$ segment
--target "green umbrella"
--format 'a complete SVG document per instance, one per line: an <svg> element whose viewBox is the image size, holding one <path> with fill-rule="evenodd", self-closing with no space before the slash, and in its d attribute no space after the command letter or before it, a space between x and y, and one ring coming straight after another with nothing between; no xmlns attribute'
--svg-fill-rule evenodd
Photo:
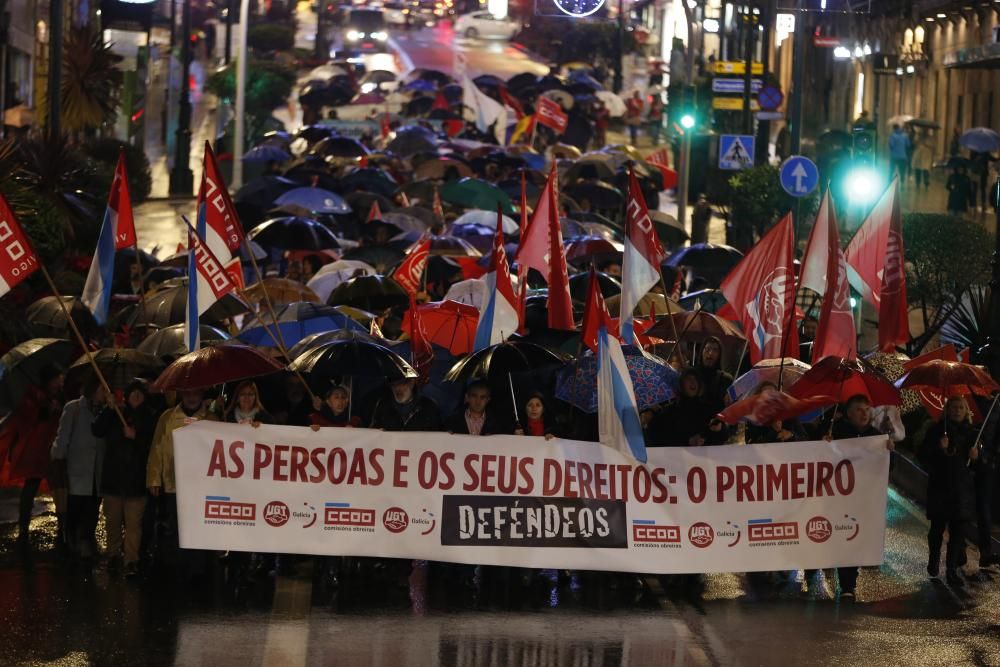
<svg viewBox="0 0 1000 667"><path fill-rule="evenodd" d="M477 178L465 178L446 184L441 188L440 193L442 200L471 209L496 210L498 203L501 207L504 214L511 215L516 215L516 210L507 194L492 184Z"/></svg>

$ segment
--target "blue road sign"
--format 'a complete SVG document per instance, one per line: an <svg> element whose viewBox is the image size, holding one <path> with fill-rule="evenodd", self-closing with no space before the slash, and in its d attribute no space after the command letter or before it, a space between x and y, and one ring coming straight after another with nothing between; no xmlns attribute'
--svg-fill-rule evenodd
<svg viewBox="0 0 1000 667"><path fill-rule="evenodd" d="M758 104L761 109L765 111L773 111L780 107L784 99L782 92L777 87L768 85L761 88L757 96Z"/></svg>
<svg viewBox="0 0 1000 667"><path fill-rule="evenodd" d="M718 168L725 170L740 170L753 167L754 159L755 137L751 135L720 135L719 148Z"/></svg>
<svg viewBox="0 0 1000 667"><path fill-rule="evenodd" d="M780 182L784 190L791 195L797 197L803 197L808 195L818 186L819 176L816 164L804 156L795 155L787 158L782 164L780 170Z"/></svg>
<svg viewBox="0 0 1000 667"><path fill-rule="evenodd" d="M712 82L712 90L716 93L743 93L745 90L745 81L741 78L714 78ZM755 94L761 89L762 83L762 79L752 79L751 84L751 92Z"/></svg>

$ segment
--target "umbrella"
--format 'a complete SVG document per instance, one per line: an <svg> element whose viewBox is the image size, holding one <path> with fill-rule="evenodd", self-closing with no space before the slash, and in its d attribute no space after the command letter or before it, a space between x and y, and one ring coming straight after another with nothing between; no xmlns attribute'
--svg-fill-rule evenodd
<svg viewBox="0 0 1000 667"><path fill-rule="evenodd" d="M440 195L442 200L467 208L489 210L496 211L498 204L506 215L516 215L517 213L508 195L491 183L475 178L464 178L458 181L445 184L440 190Z"/></svg>
<svg viewBox="0 0 1000 667"><path fill-rule="evenodd" d="M460 257L478 257L483 256L481 252L466 240L453 236L432 236L430 239L430 255Z"/></svg>
<svg viewBox="0 0 1000 667"><path fill-rule="evenodd" d="M266 294L272 305L278 305L306 301L320 301L319 297L308 287L296 281L281 278L269 277L246 288L243 293L251 305L263 302Z"/></svg>
<svg viewBox="0 0 1000 667"><path fill-rule="evenodd" d="M276 335L283 346L293 346L304 338L313 334L345 329L366 331L359 323L330 306L307 302L294 302L275 309L274 318L266 310L245 323L237 337L243 342L260 347L273 347L277 345L272 337ZM276 321L278 331L274 331Z"/></svg>
<svg viewBox="0 0 1000 667"><path fill-rule="evenodd" d="M784 390L790 387L812 366L790 357L782 359L766 359L757 363L747 372L739 376L727 390L728 398L734 402L739 400L755 389L762 382L773 382L776 386L780 385ZM781 382L778 382L780 372Z"/></svg>
<svg viewBox="0 0 1000 667"><path fill-rule="evenodd" d="M736 265L743 258L743 253L731 246L706 243L699 243L679 249L670 255L665 262L666 265L674 267L684 266L694 269L716 269L723 268L727 271Z"/></svg>
<svg viewBox="0 0 1000 667"><path fill-rule="evenodd" d="M310 148L309 153L326 157L345 158L359 158L369 155L368 149L356 139L349 137L334 135L322 139Z"/></svg>
<svg viewBox="0 0 1000 667"><path fill-rule="evenodd" d="M340 179L341 190L345 192L352 192L361 191L389 198L393 196L398 188L398 184L389 173L381 169L372 167L354 167Z"/></svg>
<svg viewBox="0 0 1000 667"><path fill-rule="evenodd" d="M585 200L590 202L592 207L600 209L618 209L622 207L624 199L621 191L612 185L598 181L572 184L563 189L564 193L582 205Z"/></svg>
<svg viewBox="0 0 1000 667"><path fill-rule="evenodd" d="M180 391L207 388L222 384L279 372L284 370L282 366L255 348L231 343L209 347L205 347L180 357L164 370L153 384L151 389L161 392L171 390Z"/></svg>
<svg viewBox="0 0 1000 667"><path fill-rule="evenodd" d="M151 326L162 328L185 322L188 291L187 279L182 279L179 284L169 286L146 296L144 306L140 308L136 304L127 320L129 326L134 329ZM250 309L244 302L231 294L225 295L213 304L200 318L203 323L218 324L224 320L246 312Z"/></svg>
<svg viewBox="0 0 1000 667"><path fill-rule="evenodd" d="M409 72L406 78L410 80L420 79L434 82L442 86L446 85L452 82L452 77L442 71L430 68L417 68Z"/></svg>
<svg viewBox="0 0 1000 667"><path fill-rule="evenodd" d="M456 180L460 178L469 177L473 176L473 171L469 165L462 161L452 158L441 157L424 161L415 169L413 178L418 179L445 180Z"/></svg>
<svg viewBox="0 0 1000 667"><path fill-rule="evenodd" d="M337 249L341 247L335 235L324 225L314 220L295 216L289 216L269 220L254 228L247 237L265 247L275 248L303 250L312 250Z"/></svg>
<svg viewBox="0 0 1000 667"><path fill-rule="evenodd" d="M403 214L419 219L428 228L440 222L431 209L421 206L412 206L408 207L401 207L393 212Z"/></svg>
<svg viewBox="0 0 1000 667"><path fill-rule="evenodd" d="M291 159L292 155L280 147L272 145L264 144L253 148L246 153L242 158L243 162L254 163L284 162Z"/></svg>
<svg viewBox="0 0 1000 667"><path fill-rule="evenodd" d="M728 303L720 289L704 289L689 293L681 297L678 302L682 307L688 310L699 310L710 313L716 313L728 304Z"/></svg>
<svg viewBox="0 0 1000 667"><path fill-rule="evenodd" d="M328 79L337 76L347 74L347 71L342 67L328 63L317 67L311 70L307 75L307 79Z"/></svg>
<svg viewBox="0 0 1000 667"><path fill-rule="evenodd" d="M34 338L21 343L7 351L0 359L0 410L13 410L18 406L30 386L38 386L42 383L41 374L46 368L53 367L59 369L66 368L79 352L78 344L65 339L49 338Z"/></svg>
<svg viewBox="0 0 1000 667"><path fill-rule="evenodd" d="M419 234L427 230L428 226L423 220L412 215L398 211L390 211L382 214L382 221L396 227L405 232L410 232Z"/></svg>
<svg viewBox="0 0 1000 667"><path fill-rule="evenodd" d="M648 335L670 341L675 341L678 336L684 341L703 341L710 337L717 337L724 341L742 341L746 338L736 326L726 320L705 311L699 310L669 314L644 333Z"/></svg>
<svg viewBox="0 0 1000 667"><path fill-rule="evenodd" d="M659 237L668 241L672 246L676 246L686 241L690 238L684 226L679 223L675 217L658 210L654 210L649 212L650 217L653 222L657 223L656 230Z"/></svg>
<svg viewBox="0 0 1000 667"><path fill-rule="evenodd" d="M964 131L959 138L959 144L963 147L976 152L984 152L989 153L1000 150L1000 134L994 130L984 127L977 127Z"/></svg>
<svg viewBox="0 0 1000 667"><path fill-rule="evenodd" d="M404 90L416 92L426 92L431 93L437 90L437 86L433 82L421 79L416 79L400 87Z"/></svg>
<svg viewBox="0 0 1000 667"><path fill-rule="evenodd" d="M344 305L337 305L334 309L361 324L366 328L366 330L370 328L371 322L377 318L375 314L360 308Z"/></svg>
<svg viewBox="0 0 1000 667"><path fill-rule="evenodd" d="M895 383L895 388L916 390L933 391L947 398L955 396L964 396L973 394L981 396L989 396L996 392L1000 392L1000 386L984 368L970 364L940 359L935 359L913 367Z"/></svg>
<svg viewBox="0 0 1000 667"><path fill-rule="evenodd" d="M636 401L640 410L649 408L673 399L676 395L675 388L680 375L662 360L633 346L623 346L623 352L634 389ZM558 373L555 393L556 397L588 413L596 413L598 408L597 380L598 370L598 356L591 354L586 354L566 366Z"/></svg>
<svg viewBox="0 0 1000 667"><path fill-rule="evenodd" d="M820 410L836 402L832 396L812 396L802 399L793 396L783 391L770 391L757 394L751 394L732 404L720 413L719 418L727 424L734 424L739 421L746 421L759 425L771 424L777 421L795 419L811 413L818 414Z"/></svg>
<svg viewBox="0 0 1000 667"><path fill-rule="evenodd" d="M489 254L492 248L495 231L487 227L476 224L467 224L465 225L453 225L448 231L448 235L455 237L469 244L475 248L477 252ZM488 258L482 260L488 262Z"/></svg>
<svg viewBox="0 0 1000 667"><path fill-rule="evenodd" d="M447 301L451 301L472 306L479 310L483 308L487 302L488 298L488 288L484 280L478 279L468 279L453 284L448 290L444 298Z"/></svg>
<svg viewBox="0 0 1000 667"><path fill-rule="evenodd" d="M361 261L342 259L323 266L308 282L307 287L313 291L318 298L314 299L325 303L332 291L343 282L360 275L377 275L376 269L370 265Z"/></svg>
<svg viewBox="0 0 1000 667"><path fill-rule="evenodd" d="M371 311L382 311L399 306L406 306L409 302L409 293L392 278L378 275L374 276L362 276L350 279L333 290L326 302L330 305L348 305Z"/></svg>
<svg viewBox="0 0 1000 667"><path fill-rule="evenodd" d="M425 152L434 152L437 147L437 139L432 131L420 126L408 125L396 129L394 139L386 146L387 150L402 157L407 157L416 153Z"/></svg>
<svg viewBox="0 0 1000 667"><path fill-rule="evenodd" d="M906 373L906 365L910 360L909 356L898 352L888 353L876 351L865 356L865 360L874 367L888 380L893 383ZM916 392L907 389L901 391L902 403L900 410L901 414L909 414L924 406L920 395Z"/></svg>
<svg viewBox="0 0 1000 667"><path fill-rule="evenodd" d="M649 317L652 312L658 317L668 314L681 313L685 310L677 303L661 294L649 292L640 299L633 312L634 317ZM620 293L606 298L606 307L613 316L620 311Z"/></svg>
<svg viewBox="0 0 1000 667"><path fill-rule="evenodd" d="M305 337L287 350L289 359L294 360L309 350L327 343L339 341L355 340L385 345L386 341L369 333L352 329L340 329L338 330L330 331L313 334Z"/></svg>
<svg viewBox="0 0 1000 667"><path fill-rule="evenodd" d="M310 145L311 145L335 133L334 128L328 126L318 125L313 125L301 127L295 135L297 139L304 139Z"/></svg>
<svg viewBox="0 0 1000 667"><path fill-rule="evenodd" d="M615 171L608 163L596 160L581 160L574 163L562 174L561 179L562 183L567 184L573 184L580 180L602 180L612 182L615 176Z"/></svg>
<svg viewBox="0 0 1000 667"><path fill-rule="evenodd" d="M286 192L275 199L274 203L279 206L287 204L299 206L315 214L347 214L353 211L343 198L336 194L320 188L306 187L300 187Z"/></svg>
<svg viewBox="0 0 1000 667"><path fill-rule="evenodd" d="M796 398L805 398L817 396L829 396L840 403L858 394L866 396L872 405L901 405L900 392L891 384L872 366L861 360L851 360L830 356L822 359L798 379L788 393Z"/></svg>
<svg viewBox="0 0 1000 667"><path fill-rule="evenodd" d="M92 353L93 359L112 390L123 389L136 378L162 370L165 364L161 358L135 349L104 348ZM81 355L68 369L66 380L77 386L82 386L91 379L96 377L88 355Z"/></svg>
<svg viewBox="0 0 1000 667"><path fill-rule="evenodd" d="M446 349L455 356L467 354L472 351L480 314L476 307L453 301L445 300L440 302L431 302L417 307L424 330L430 342ZM411 335L409 328L409 318L404 318L403 331Z"/></svg>
<svg viewBox="0 0 1000 667"><path fill-rule="evenodd" d="M585 301L589 290L589 274L584 272L570 276L569 281L571 297L578 301ZM597 272L596 274L602 295L606 298L620 294L622 290L620 282L605 273Z"/></svg>
<svg viewBox="0 0 1000 667"><path fill-rule="evenodd" d="M532 87L536 85L538 81L538 77L536 75L529 72L522 72L512 76L507 81L507 85L510 90L515 92L525 88Z"/></svg>
<svg viewBox="0 0 1000 667"><path fill-rule="evenodd" d="M382 245L365 245L346 251L343 255L344 259L365 263L375 268L376 274L385 275L405 257L405 250L391 244Z"/></svg>
<svg viewBox="0 0 1000 667"><path fill-rule="evenodd" d="M529 372L545 366L561 365L564 361L561 357L544 347L531 343L520 341L506 341L480 350L458 361L445 376L445 380L464 383L477 378L484 378L492 383L502 381L506 383L508 374Z"/></svg>
<svg viewBox="0 0 1000 667"><path fill-rule="evenodd" d="M188 353L185 337L185 324L181 323L159 329L153 332L141 341L136 348L139 352L170 362ZM199 324L199 339L202 346L211 346L230 340L231 336L220 329L206 324Z"/></svg>
<svg viewBox="0 0 1000 667"><path fill-rule="evenodd" d="M954 169L961 167L964 168L969 168L972 162L967 158L960 156L950 156L947 161L945 165L947 168Z"/></svg>
<svg viewBox="0 0 1000 667"><path fill-rule="evenodd" d="M300 186L298 182L284 176L266 175L251 180L238 190L233 197L234 203L238 206L243 204L252 208L269 209L273 202L283 194Z"/></svg>
<svg viewBox="0 0 1000 667"><path fill-rule="evenodd" d="M34 336L38 337L59 338L69 338L72 334L64 310L59 301L61 300L73 321L84 337L89 337L97 331L98 325L93 315L89 309L79 298L68 296L48 296L37 300L27 307L24 316Z"/></svg>
<svg viewBox="0 0 1000 667"><path fill-rule="evenodd" d="M295 359L289 366L289 370L308 375L313 380L325 380L340 376L377 377L390 381L417 377L417 373L403 358L383 345L359 339L350 339L326 343L311 348Z"/></svg>
<svg viewBox="0 0 1000 667"><path fill-rule="evenodd" d="M914 116L907 114L899 114L892 117L888 120L888 124L890 127L894 125L899 125L901 126L911 122L914 118Z"/></svg>
<svg viewBox="0 0 1000 667"><path fill-rule="evenodd" d="M365 74L362 80L363 84L369 82L378 84L392 82L397 80L397 75L393 72L386 70L371 70Z"/></svg>
<svg viewBox="0 0 1000 667"><path fill-rule="evenodd" d="M577 264L585 264L592 261L600 265L610 261L621 263L622 259L622 251L612 243L600 237L586 236L569 239L565 243L566 261Z"/></svg>
<svg viewBox="0 0 1000 667"><path fill-rule="evenodd" d="M598 90L595 95L607 108L611 117L620 117L624 115L626 111L626 107L625 103L620 96L611 91L603 90Z"/></svg>
<svg viewBox="0 0 1000 667"><path fill-rule="evenodd" d="M616 229L621 229L621 224L615 222L600 213L589 211L575 210L567 212L567 217L572 220L582 223L596 223Z"/></svg>

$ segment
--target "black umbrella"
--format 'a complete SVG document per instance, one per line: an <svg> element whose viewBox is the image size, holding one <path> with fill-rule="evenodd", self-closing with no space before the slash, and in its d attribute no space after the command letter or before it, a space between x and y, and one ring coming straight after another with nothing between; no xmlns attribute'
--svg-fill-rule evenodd
<svg viewBox="0 0 1000 667"><path fill-rule="evenodd" d="M703 269L728 271L736 265L743 257L743 253L737 249L727 245L703 243L699 243L679 249L671 254L663 264L673 267L684 266L696 270Z"/></svg>
<svg viewBox="0 0 1000 667"><path fill-rule="evenodd" d="M441 89L441 92L447 100L449 102L453 104L460 102L463 97L463 88L461 85L453 83L445 86Z"/></svg>
<svg viewBox="0 0 1000 667"><path fill-rule="evenodd" d="M579 203L589 199L592 207L600 209L617 209L621 207L624 201L622 192L613 186L603 182L586 182L567 186L563 192Z"/></svg>
<svg viewBox="0 0 1000 667"><path fill-rule="evenodd" d="M152 326L162 328L185 322L188 290L187 279L181 279L179 283L165 288L146 296L143 308L137 304L131 307L127 322L132 329ZM212 305L199 319L205 323L218 324L229 318L246 312L250 309L244 302L231 294L227 294Z"/></svg>
<svg viewBox="0 0 1000 667"><path fill-rule="evenodd" d="M79 353L80 349L76 343L65 339L47 338L34 338L21 343L7 351L0 359L0 412L16 409L30 386L39 386L42 381L42 373L46 368L65 369Z"/></svg>
<svg viewBox="0 0 1000 667"><path fill-rule="evenodd" d="M393 212L419 219L425 226L430 227L439 222L431 209L421 206L400 207Z"/></svg>
<svg viewBox="0 0 1000 667"><path fill-rule="evenodd" d="M589 290L589 272L582 272L569 277L569 281L571 298L585 303ZM619 281L605 273L597 272L596 274L600 291L605 298L613 296L621 293L622 287Z"/></svg>
<svg viewBox="0 0 1000 667"><path fill-rule="evenodd" d="M386 197L391 197L398 187L394 179L384 170L370 167L354 169L340 179L340 191L347 193L354 191L364 191L376 193Z"/></svg>
<svg viewBox="0 0 1000 667"><path fill-rule="evenodd" d="M316 125L306 126L299 129L295 136L303 139L310 145L314 144L325 138L334 134L334 129L328 126Z"/></svg>
<svg viewBox="0 0 1000 667"><path fill-rule="evenodd" d="M300 183L290 178L274 175L266 175L254 179L248 182L235 193L233 200L236 205L245 204L251 208L265 209L270 207L274 200L286 192L299 187Z"/></svg>
<svg viewBox="0 0 1000 667"><path fill-rule="evenodd" d="M365 332L348 329L337 330L318 333L307 336L288 349L288 359L293 360L312 349L328 343L340 341L355 341L368 342L385 345L386 341L382 339Z"/></svg>
<svg viewBox="0 0 1000 667"><path fill-rule="evenodd" d="M332 231L320 223L311 219L293 216L289 216L265 221L249 233L248 238L268 248L275 248L301 250L314 250L337 249L341 247Z"/></svg>
<svg viewBox="0 0 1000 667"><path fill-rule="evenodd" d="M605 216L595 212L589 211L568 211L566 217L576 221L585 222L599 223L615 229L621 229L622 225L613 221Z"/></svg>
<svg viewBox="0 0 1000 667"><path fill-rule="evenodd" d="M341 106L349 103L354 93L348 88L340 84L317 81L312 81L302 88L299 95L300 103L311 106Z"/></svg>
<svg viewBox="0 0 1000 667"><path fill-rule="evenodd" d="M377 203L380 211L385 214L395 208L393 201L388 197L377 193L364 191L355 191L345 196L345 199L355 212L355 216L360 223L366 223L373 204Z"/></svg>
<svg viewBox="0 0 1000 667"><path fill-rule="evenodd" d="M417 78L424 80L435 82L439 87L444 86L452 82L452 77L442 71L428 68L424 68L418 71Z"/></svg>
<svg viewBox="0 0 1000 667"><path fill-rule="evenodd" d="M57 299L61 299L80 332L86 338L92 336L98 329L98 323L89 309L79 298L68 296L48 296L40 299L29 305L24 315L32 333L35 337L69 338L73 335L68 322L63 308Z"/></svg>
<svg viewBox="0 0 1000 667"><path fill-rule="evenodd" d="M494 75L484 74L474 78L472 83L481 88L498 88L504 84L504 81L500 78Z"/></svg>
<svg viewBox="0 0 1000 667"><path fill-rule="evenodd" d="M383 222L390 224L405 232L421 233L427 230L429 225L419 218L409 214L394 210L383 214Z"/></svg>
<svg viewBox="0 0 1000 667"><path fill-rule="evenodd" d="M388 144L387 149L395 154L405 157L420 152L436 150L437 142L435 135L431 130L418 126L409 125L398 128L394 139Z"/></svg>
<svg viewBox="0 0 1000 667"><path fill-rule="evenodd" d="M123 389L135 378L158 374L167 365L161 358L135 349L105 348L92 353L92 357L111 389ZM84 386L90 379L96 379L96 375L87 355L81 355L70 367L67 373L67 381L77 386Z"/></svg>
<svg viewBox="0 0 1000 667"><path fill-rule="evenodd" d="M615 172L607 162L596 160L576 161L563 173L560 179L563 184L568 186L574 184L579 180L591 181L593 180L604 181L611 184L615 178Z"/></svg>
<svg viewBox="0 0 1000 667"><path fill-rule="evenodd" d="M367 148L354 138L341 136L331 136L323 139L318 142L309 149L310 154L326 157L355 158L366 157L369 153Z"/></svg>
<svg viewBox="0 0 1000 667"><path fill-rule="evenodd" d="M424 204L431 205L433 201L435 189L440 188L434 181L428 180L416 180L399 187L397 192L404 194L411 200L418 199Z"/></svg>
<svg viewBox="0 0 1000 667"><path fill-rule="evenodd" d="M289 364L289 370L307 375L313 380L321 381L340 376L379 377L390 381L417 377L417 373L403 358L383 345L358 339L329 342L309 349Z"/></svg>
<svg viewBox="0 0 1000 667"><path fill-rule="evenodd" d="M467 382L478 378L493 382L501 380L506 382L508 374L528 372L547 366L561 365L564 361L561 357L544 347L532 343L520 341L509 341L482 349L458 361L445 376L445 380L455 382Z"/></svg>
<svg viewBox="0 0 1000 667"><path fill-rule="evenodd" d="M364 309L368 311L377 312L399 306L406 306L409 302L409 293L393 279L381 275L377 276L362 276L351 279L337 286L330 295L327 301L328 305L346 305Z"/></svg>
<svg viewBox="0 0 1000 667"><path fill-rule="evenodd" d="M377 244L361 246L349 250L342 254L343 259L362 261L375 268L378 273L383 275L388 274L389 270L403 259L406 251L394 245Z"/></svg>
<svg viewBox="0 0 1000 667"><path fill-rule="evenodd" d="M158 329L149 335L139 343L136 350L155 357L169 363L188 353L187 344L185 338L185 324L181 323ZM202 346L211 346L230 340L230 336L220 329L206 324L199 324L199 339Z"/></svg>
<svg viewBox="0 0 1000 667"><path fill-rule="evenodd" d="M409 118L413 118L425 116L431 111L434 103L434 99L426 96L416 96L404 104L402 111L403 116Z"/></svg>
<svg viewBox="0 0 1000 667"><path fill-rule="evenodd" d="M515 75L508 79L507 84L508 88L516 94L520 93L525 88L535 87L538 82L538 77L531 73L527 72L522 72L522 73Z"/></svg>
<svg viewBox="0 0 1000 667"><path fill-rule="evenodd" d="M185 273L184 269L174 266L159 266L149 269L143 276L143 286L146 291L155 286L168 280L183 277Z"/></svg>

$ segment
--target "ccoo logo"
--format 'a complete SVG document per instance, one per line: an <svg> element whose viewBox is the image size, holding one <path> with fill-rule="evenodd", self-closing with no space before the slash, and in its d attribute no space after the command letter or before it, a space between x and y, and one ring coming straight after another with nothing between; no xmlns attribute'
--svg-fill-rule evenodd
<svg viewBox="0 0 1000 667"><path fill-rule="evenodd" d="M271 501L264 507L263 517L266 523L273 527L279 527L285 525L288 521L290 517L290 512L288 506L284 503L280 501Z"/></svg>
<svg viewBox="0 0 1000 667"><path fill-rule="evenodd" d="M816 543L822 543L828 540L832 534L832 523L824 517L817 516L810 519L806 525L806 534L809 539Z"/></svg>
<svg viewBox="0 0 1000 667"><path fill-rule="evenodd" d="M383 513L382 521L386 529L393 533L399 533L406 529L409 524L409 518L405 510L398 507L391 507Z"/></svg>
<svg viewBox="0 0 1000 667"><path fill-rule="evenodd" d="M696 547L701 548L705 548L709 546L713 543L715 537L713 528L708 524L701 521L690 526L688 535L690 542Z"/></svg>

